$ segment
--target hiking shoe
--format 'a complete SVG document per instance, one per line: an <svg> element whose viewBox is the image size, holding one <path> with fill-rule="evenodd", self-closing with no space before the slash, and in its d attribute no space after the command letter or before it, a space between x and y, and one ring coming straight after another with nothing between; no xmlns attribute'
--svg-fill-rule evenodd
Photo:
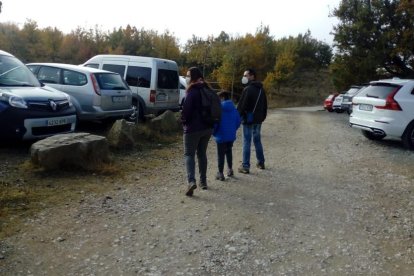
<svg viewBox="0 0 414 276"><path fill-rule="evenodd" d="M266 169L265 168L265 167L264 163L257 163L256 167L257 165L257 169L258 168L262 170Z"/></svg>
<svg viewBox="0 0 414 276"><path fill-rule="evenodd" d="M241 167L238 168L238 172L245 174L249 174L249 169L247 168L245 168L241 166Z"/></svg>
<svg viewBox="0 0 414 276"><path fill-rule="evenodd" d="M192 182L188 184L188 188L186 192L186 196L193 196L193 192L197 187L196 183Z"/></svg>
<svg viewBox="0 0 414 276"><path fill-rule="evenodd" d="M206 190L208 189L207 184L208 183L202 182L200 184L201 189Z"/></svg>
<svg viewBox="0 0 414 276"><path fill-rule="evenodd" d="M217 180L224 181L225 179L224 174L220 172L217 172L216 179Z"/></svg>
<svg viewBox="0 0 414 276"><path fill-rule="evenodd" d="M235 176L234 175L233 169L228 169L227 174L228 178L229 177Z"/></svg>

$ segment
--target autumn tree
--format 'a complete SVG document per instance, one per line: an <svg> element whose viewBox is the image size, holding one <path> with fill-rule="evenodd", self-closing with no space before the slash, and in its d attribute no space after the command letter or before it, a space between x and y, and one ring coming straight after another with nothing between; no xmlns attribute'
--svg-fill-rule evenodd
<svg viewBox="0 0 414 276"><path fill-rule="evenodd" d="M10 23L0 23L0 41L1 49L8 52L12 53L16 56L23 60L25 59L25 55L24 44L23 38L20 35L20 30L16 24Z"/></svg>
<svg viewBox="0 0 414 276"><path fill-rule="evenodd" d="M335 75L335 77L341 85L350 85L355 83L366 82L381 76L378 72L385 72L390 76L395 76L403 78L414 78L414 61L413 56L414 46L414 10L410 1L388 0L342 0L339 6L333 12L333 16L337 17L341 22L333 29L334 39L337 52L332 72L335 74L342 74L337 68L349 67L348 71L354 71L354 78L346 81L341 79L341 75ZM350 76L344 76L345 79Z"/></svg>
<svg viewBox="0 0 414 276"><path fill-rule="evenodd" d="M173 60L178 60L180 56L180 51L177 38L175 38L168 30L163 33L164 34L158 35L154 38L154 48L155 56L161 58Z"/></svg>

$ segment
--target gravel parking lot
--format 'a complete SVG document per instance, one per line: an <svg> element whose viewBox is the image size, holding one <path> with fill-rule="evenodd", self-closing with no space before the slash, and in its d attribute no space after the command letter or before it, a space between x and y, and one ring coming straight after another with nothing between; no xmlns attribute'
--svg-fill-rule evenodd
<svg viewBox="0 0 414 276"><path fill-rule="evenodd" d="M162 156L147 155L137 162L135 154L127 154L117 159L118 164L129 164L137 167L118 178L95 175L77 175L76 178L110 188L97 192L79 191L79 198L65 200L53 207L48 206L24 220L15 232L0 242L0 274L5 275L413 275L414 267L414 169L414 152L406 151L398 141L371 142L365 139L357 130L348 127L348 114L330 113L314 108L274 109L263 125L263 139L266 161L266 170L252 169L249 175L237 174L223 182L215 180L216 166L215 144L211 141L209 148L208 191L196 190L193 198L184 197L185 175L181 140L164 150ZM4 160L13 155L13 149L2 149L1 176L7 176L14 164L20 162L24 155L20 154L5 165ZM234 147L235 167L241 159L241 136ZM68 181L69 175L53 176L53 182ZM23 185L30 185L32 180L25 180ZM51 179L40 175L45 182Z"/></svg>

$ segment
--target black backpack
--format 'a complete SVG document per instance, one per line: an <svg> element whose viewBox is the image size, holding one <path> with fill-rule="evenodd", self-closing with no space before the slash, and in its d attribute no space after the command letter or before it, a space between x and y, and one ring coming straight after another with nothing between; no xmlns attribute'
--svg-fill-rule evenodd
<svg viewBox="0 0 414 276"><path fill-rule="evenodd" d="M221 117L221 102L219 96L212 90L207 87L204 87L200 89L201 99L201 117L203 122L207 125L213 127L217 122L217 125L220 121Z"/></svg>

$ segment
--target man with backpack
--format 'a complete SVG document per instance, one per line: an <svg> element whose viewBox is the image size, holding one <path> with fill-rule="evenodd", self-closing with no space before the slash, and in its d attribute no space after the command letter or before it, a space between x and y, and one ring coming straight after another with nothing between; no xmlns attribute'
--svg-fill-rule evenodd
<svg viewBox="0 0 414 276"><path fill-rule="evenodd" d="M240 99L237 108L242 118L243 132L243 160L241 165L238 170L241 173L249 174L250 168L250 158L251 144L252 138L255 148L257 161L256 166L260 169L265 169L265 159L263 151L263 147L261 141L261 124L266 119L267 113L267 99L262 83L256 80L256 72L252 69L248 69L243 73L242 83L246 86L243 91Z"/></svg>
<svg viewBox="0 0 414 276"><path fill-rule="evenodd" d="M213 131L214 123L217 119L218 114L212 114L211 109L215 109L208 102L214 100L214 95L211 94L211 89L204 79L200 70L196 67L192 67L187 71L186 80L188 86L187 91L182 108L181 118L184 132L183 138L184 142L184 149L185 163L187 174L187 182L186 196L192 196L194 191L197 187L195 173L195 155L197 155L200 178L200 187L205 190L207 187L207 147ZM219 102L218 95L217 98Z"/></svg>

